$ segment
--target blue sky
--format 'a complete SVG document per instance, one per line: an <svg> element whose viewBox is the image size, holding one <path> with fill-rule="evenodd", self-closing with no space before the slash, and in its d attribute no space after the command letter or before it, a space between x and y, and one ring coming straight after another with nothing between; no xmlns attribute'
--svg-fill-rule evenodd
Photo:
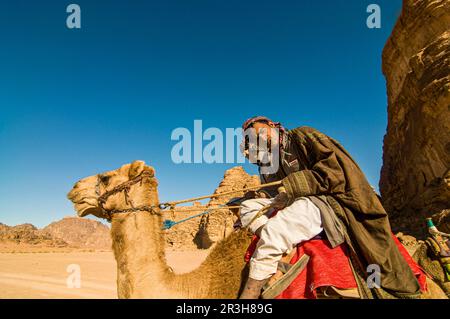
<svg viewBox="0 0 450 319"><path fill-rule="evenodd" d="M267 1L263 0L127 1L73 1L81 6L82 29L72 31L66 27L66 6L72 2L43 0L37 1L7 0L0 3L0 159L0 222L12 225L29 222L41 227L64 216L76 214L65 195L77 180L86 176L112 169L136 159L144 160L156 168L161 201L212 193L230 164L173 164L169 153L175 142L170 139L171 131L178 127L193 128L194 119L202 119L204 127L236 128L247 118L256 114L263 114L280 121L289 128L305 125L312 126L339 140L357 160L372 184L377 186L382 160L382 141L387 123L385 81L381 72L381 52L401 9L401 0ZM380 4L382 11L382 29L366 28L366 7L372 3ZM249 165L244 165L250 173L257 171Z"/></svg>

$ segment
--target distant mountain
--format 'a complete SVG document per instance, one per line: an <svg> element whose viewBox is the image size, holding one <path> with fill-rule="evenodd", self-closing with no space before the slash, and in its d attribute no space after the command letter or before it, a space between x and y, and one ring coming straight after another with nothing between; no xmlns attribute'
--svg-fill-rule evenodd
<svg viewBox="0 0 450 319"><path fill-rule="evenodd" d="M97 221L75 217L66 217L59 221L54 222L42 229L37 228L31 224L25 224L14 226L10 226L0 223L0 246L13 249L20 248L63 248L84 249L107 250L111 250L111 241L109 227Z"/></svg>
<svg viewBox="0 0 450 319"><path fill-rule="evenodd" d="M48 247L67 247L68 245L64 240L54 237L50 234L42 230L37 229L34 225L30 224L23 224L15 226L8 226L0 223L0 243L4 245L6 244L13 245L27 246Z"/></svg>
<svg viewBox="0 0 450 319"><path fill-rule="evenodd" d="M61 220L50 224L43 229L43 231L52 235L52 237L60 239L66 242L71 247L95 249L107 250L111 249L111 240L109 227L102 223L101 222L89 219L76 217L66 217Z"/></svg>

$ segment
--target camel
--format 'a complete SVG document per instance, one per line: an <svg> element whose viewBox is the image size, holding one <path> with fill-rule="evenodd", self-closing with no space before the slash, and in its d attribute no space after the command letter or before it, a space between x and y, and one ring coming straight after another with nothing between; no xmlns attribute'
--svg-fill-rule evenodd
<svg viewBox="0 0 450 319"><path fill-rule="evenodd" d="M166 298L187 299L196 298L233 299L238 297L248 273L243 256L251 240L251 234L243 230L234 232L224 239L217 243L203 263L197 269L185 274L175 274L166 263L161 212L158 206L157 180L154 175L154 169L141 161L134 161L115 170L85 178L78 181L68 195L80 217L91 215L107 219L111 222L112 247L117 264L117 286L119 298ZM432 280L428 280L429 292L423 298L442 298L446 296Z"/></svg>

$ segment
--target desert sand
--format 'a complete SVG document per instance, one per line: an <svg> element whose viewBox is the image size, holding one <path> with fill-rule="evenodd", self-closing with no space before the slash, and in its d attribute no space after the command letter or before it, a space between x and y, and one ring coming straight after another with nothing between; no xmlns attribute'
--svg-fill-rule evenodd
<svg viewBox="0 0 450 319"><path fill-rule="evenodd" d="M116 264L112 252L54 252L42 253L0 253L0 298L26 299L31 298L41 299L56 298L117 298L116 289ZM208 250L174 251L168 250L166 256L168 263L176 273L184 273L196 268L208 254ZM70 265L79 265L81 288L68 287L67 278L72 274L67 271Z"/></svg>

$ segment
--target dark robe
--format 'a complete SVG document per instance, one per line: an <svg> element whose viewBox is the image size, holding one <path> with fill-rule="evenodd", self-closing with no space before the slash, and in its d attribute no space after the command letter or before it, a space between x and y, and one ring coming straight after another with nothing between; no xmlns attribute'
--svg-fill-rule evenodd
<svg viewBox="0 0 450 319"><path fill-rule="evenodd" d="M397 297L411 298L420 295L420 286L413 273L393 241L391 229L387 214L375 192L368 182L360 168L348 153L338 142L313 128L301 127L288 132L288 145L285 152L280 158L282 162L277 173L263 176L263 181L281 180L291 202L297 198L319 195L325 195L334 211L341 219L346 228L348 236L348 243L354 250L358 259L359 271L365 273L367 278L366 267L371 264L379 265L381 272L381 289Z"/></svg>

